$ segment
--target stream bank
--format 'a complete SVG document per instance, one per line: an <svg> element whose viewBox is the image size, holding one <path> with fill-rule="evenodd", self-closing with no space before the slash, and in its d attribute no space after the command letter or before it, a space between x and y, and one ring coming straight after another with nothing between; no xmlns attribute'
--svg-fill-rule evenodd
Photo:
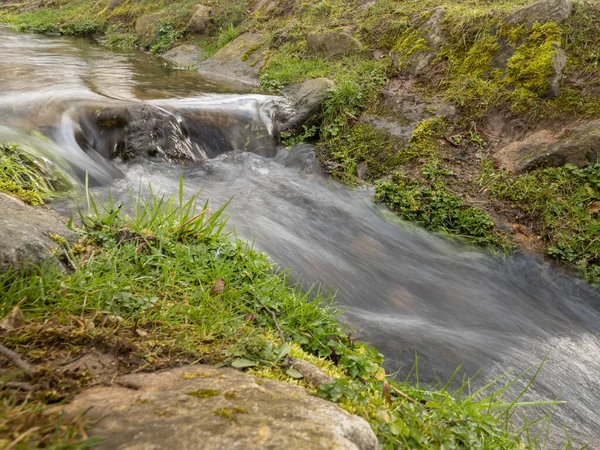
<svg viewBox="0 0 600 450"><path fill-rule="evenodd" d="M597 122L600 112L597 65L592 49L597 47L600 12L596 3L576 0L505 1L473 6L470 2L433 0L411 5L388 1L364 2L321 1L298 4L287 1L253 2L206 1L150 2L63 0L49 3L24 1L4 5L0 19L22 30L92 37L112 48L143 48L181 69L197 70L214 89L285 93L296 84L315 79L329 80L328 95L316 95L323 108L284 132L284 143L317 142L319 160L329 174L351 185L376 184L377 198L405 219L436 232L446 233L503 253L517 249L544 255L576 269L591 282L599 282L598 207Z"/></svg>
<svg viewBox="0 0 600 450"><path fill-rule="evenodd" d="M217 97L208 102L198 96L197 85L184 89L172 78L166 83L148 69L136 66L138 58L130 59L63 38L8 35L2 50L6 56L17 50L19 58L8 58L10 69L32 67L38 70L22 70L19 77L11 77L3 95L10 120L18 121L26 111L31 133L11 134L18 141L32 142L55 160L78 164L95 176L99 192L107 185L124 205L130 201L128 189L148 182L169 195L178 191L179 173L183 173L189 186L186 196L204 187L206 196L221 205L235 194L231 223L246 238L256 236L258 245L280 262L305 275L309 282L323 280L339 288L338 302L349 309L344 317L357 328L359 337L368 339L386 354L389 371L403 370L402 378L409 371L415 348L420 356L420 377L435 385L432 368L446 381L460 362L465 362L469 374L483 367L486 380L513 368L520 370L542 359L549 347L555 349L533 391L534 400L548 399L561 390L570 404L557 407L556 424L567 424L583 442L595 440L594 391L582 387L595 385L595 363L586 359L597 347L597 313L593 306L596 296L591 290L527 259L492 260L473 248L452 244L422 232L399 226L359 195L326 183L314 170L308 152L280 152L272 159L249 153L228 152L190 167L162 163L158 158L131 160L128 164L84 157L94 154L79 141L69 140L78 123L69 106L100 102L114 104L115 93L118 99L162 98L148 103L178 113L185 123L190 113L208 108L212 114L225 110L225 116L255 110L242 98ZM61 119L54 128L43 128L48 123L39 119ZM36 135L36 125L53 137L49 140ZM170 96L191 96L186 99L169 100ZM340 385L336 392L347 392Z"/></svg>

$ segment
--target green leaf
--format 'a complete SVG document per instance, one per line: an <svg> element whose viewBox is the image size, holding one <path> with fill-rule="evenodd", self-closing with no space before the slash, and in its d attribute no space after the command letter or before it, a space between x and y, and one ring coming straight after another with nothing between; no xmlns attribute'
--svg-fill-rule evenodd
<svg viewBox="0 0 600 450"><path fill-rule="evenodd" d="M253 367L259 365L254 361L253 361L243 358L239 358L234 360L231 364L232 367L237 368L244 368Z"/></svg>
<svg viewBox="0 0 600 450"><path fill-rule="evenodd" d="M303 375L295 369L291 367L287 369L285 373L289 376L296 379L300 379L303 378Z"/></svg>
<svg viewBox="0 0 600 450"><path fill-rule="evenodd" d="M286 344L279 347L277 355L277 359L279 360L283 358L288 355L292 348L291 345L287 344Z"/></svg>

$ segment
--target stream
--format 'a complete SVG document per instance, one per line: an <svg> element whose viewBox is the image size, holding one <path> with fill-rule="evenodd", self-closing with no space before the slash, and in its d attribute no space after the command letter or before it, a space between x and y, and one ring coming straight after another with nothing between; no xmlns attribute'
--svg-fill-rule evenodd
<svg viewBox="0 0 600 450"><path fill-rule="evenodd" d="M170 70L147 54L111 51L80 39L19 34L0 28L0 142L20 142L34 148L81 185L87 171L92 188L101 195L110 189L114 196L127 202L129 189L152 189L170 195L177 192L181 173L187 195L199 191L215 208L234 197L228 209L230 227L240 237L253 241L277 263L289 267L307 286L316 281L337 292L336 301L345 311L343 319L356 330L355 337L374 345L386 356L386 368L405 379L418 353L420 382L446 381L460 364L467 375L481 370L476 379L480 384L511 370L517 373L549 357L523 401L556 399L567 401L555 408L551 432L552 445L557 448L565 438L565 429L574 443L600 449L600 294L583 282L527 255L502 259L475 248L424 231L404 223L372 202L372 192L366 189L349 190L320 173L312 148L306 144L287 150L276 148L272 97L215 93L217 87L202 80L195 72ZM87 123L96 110L106 107L120 109L148 105L165 113L171 132L165 139L193 162L183 165L156 158L137 158L127 164L111 158L112 144ZM56 203L58 210L72 211L78 198Z"/></svg>

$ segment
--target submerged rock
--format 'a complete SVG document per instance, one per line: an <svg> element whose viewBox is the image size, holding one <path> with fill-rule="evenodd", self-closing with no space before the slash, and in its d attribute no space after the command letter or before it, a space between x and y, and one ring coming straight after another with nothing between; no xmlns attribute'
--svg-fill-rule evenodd
<svg viewBox="0 0 600 450"><path fill-rule="evenodd" d="M334 404L310 395L302 388L271 380L258 378L235 370L203 365L183 367L162 372L126 375L116 380L116 385L94 387L79 394L63 409L69 416L84 412L91 423L87 431L90 436L103 438L97 449L139 449L162 448L228 450L233 448L250 449L374 450L378 448L377 439L370 427L362 418L351 415Z"/></svg>
<svg viewBox="0 0 600 450"><path fill-rule="evenodd" d="M559 167L568 163L581 167L594 162L600 157L600 120L594 120L573 128L561 136L557 136L555 132L548 130L542 130L531 135L522 140L511 143L497 152L494 157L499 167L518 173L546 166Z"/></svg>
<svg viewBox="0 0 600 450"><path fill-rule="evenodd" d="M572 0L541 0L522 8L512 13L506 20L507 23L513 25L524 25L530 27L537 22L543 24L549 21L562 22L566 20L571 16L572 8Z"/></svg>
<svg viewBox="0 0 600 450"><path fill-rule="evenodd" d="M28 206L19 200L7 195L0 193L0 249L0 273L12 268L17 269L28 264L40 265L45 261L57 261L51 250L60 248L59 241L63 240L72 241L77 236L65 226L54 213L48 210Z"/></svg>
<svg viewBox="0 0 600 450"><path fill-rule="evenodd" d="M230 42L218 51L215 55L200 63L198 67L198 71L203 77L215 82L222 78L225 85L232 85L245 86L250 88L259 86L258 74L264 62L264 44L263 46L264 35L257 33L245 33Z"/></svg>
<svg viewBox="0 0 600 450"><path fill-rule="evenodd" d="M306 37L307 48L311 53L330 58L341 56L345 56L357 53L362 49L362 44L358 40L347 33L342 31L323 32L322 33L310 34Z"/></svg>
<svg viewBox="0 0 600 450"><path fill-rule="evenodd" d="M197 4L195 8L194 12L192 16L188 22L186 28L187 31L200 34L205 32L211 20L212 15L212 11L210 7L201 4Z"/></svg>
<svg viewBox="0 0 600 450"><path fill-rule="evenodd" d="M168 62L172 65L179 68L185 68L198 69L199 61L203 53L199 48L193 45L181 45L170 50L162 54L161 58Z"/></svg>
<svg viewBox="0 0 600 450"><path fill-rule="evenodd" d="M200 152L191 145L187 135L178 122L177 118L163 109L147 104L134 104L122 106L99 108L81 113L79 120L81 131L76 137L82 149L96 152L108 159L120 158L125 161L143 157L161 157L170 161L193 161L200 158Z"/></svg>
<svg viewBox="0 0 600 450"><path fill-rule="evenodd" d="M316 78L307 80L301 83L292 84L284 89L283 94L291 104L290 108L286 114L282 114L279 118L280 124L280 130L285 131L294 129L303 125L310 126L316 124L321 117L323 104L329 94L330 90L334 88L335 84L330 80L326 78Z"/></svg>

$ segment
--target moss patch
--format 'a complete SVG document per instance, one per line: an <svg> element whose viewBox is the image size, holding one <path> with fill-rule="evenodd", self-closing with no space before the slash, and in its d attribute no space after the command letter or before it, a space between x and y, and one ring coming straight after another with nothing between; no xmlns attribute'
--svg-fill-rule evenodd
<svg viewBox="0 0 600 450"><path fill-rule="evenodd" d="M525 89L540 97L545 96L548 90L548 79L552 74L553 61L556 51L557 46L560 46L561 38L561 29L555 22L549 22L543 25L534 24L531 33L524 43L518 47L515 53L509 60L507 64L505 82L520 89Z"/></svg>
<svg viewBox="0 0 600 450"><path fill-rule="evenodd" d="M55 171L44 161L32 156L15 145L5 144L0 144L0 191L16 197L31 205L40 205L53 196L55 192L67 189L69 185L66 179Z"/></svg>
<svg viewBox="0 0 600 450"><path fill-rule="evenodd" d="M187 391L186 395L198 398L200 398L204 399L214 397L220 394L221 393L217 390L205 389L202 389L194 391L188 392Z"/></svg>

